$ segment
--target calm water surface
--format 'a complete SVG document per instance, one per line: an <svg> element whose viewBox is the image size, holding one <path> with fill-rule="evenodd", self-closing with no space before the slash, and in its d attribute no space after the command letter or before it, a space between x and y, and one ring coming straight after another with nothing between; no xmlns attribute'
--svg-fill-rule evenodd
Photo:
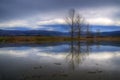
<svg viewBox="0 0 120 80"><path fill-rule="evenodd" d="M109 44L103 43L96 44L82 43L72 43L74 44L68 43L56 43L52 44L46 44L36 45L32 44L26 45L16 45L18 44L10 45L6 45L2 44L0 47L0 80L120 80L120 47L118 44L114 44L108 43Z"/></svg>

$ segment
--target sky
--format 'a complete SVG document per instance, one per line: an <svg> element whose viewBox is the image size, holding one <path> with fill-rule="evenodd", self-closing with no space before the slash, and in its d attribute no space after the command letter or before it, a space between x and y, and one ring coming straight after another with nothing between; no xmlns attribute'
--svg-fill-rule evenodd
<svg viewBox="0 0 120 80"><path fill-rule="evenodd" d="M22 28L38 29L43 28L43 25L63 24L65 24L65 22L64 20L67 15L69 10L74 8L77 11L85 18L86 22L90 24L90 25L94 25L111 26L120 27L120 0L0 0L0 29L9 29L24 27Z"/></svg>

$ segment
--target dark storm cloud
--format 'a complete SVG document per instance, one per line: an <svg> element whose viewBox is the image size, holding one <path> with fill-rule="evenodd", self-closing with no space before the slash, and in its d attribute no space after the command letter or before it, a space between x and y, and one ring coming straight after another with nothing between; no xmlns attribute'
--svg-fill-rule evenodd
<svg viewBox="0 0 120 80"><path fill-rule="evenodd" d="M63 10L66 10L72 8L83 8L81 9L93 7L108 6L115 6L119 7L120 3L120 0L0 0L0 21L4 21L8 20L15 19L23 18L33 16L31 15L43 14L45 13L46 14L48 13L49 15L49 12L55 12Z"/></svg>

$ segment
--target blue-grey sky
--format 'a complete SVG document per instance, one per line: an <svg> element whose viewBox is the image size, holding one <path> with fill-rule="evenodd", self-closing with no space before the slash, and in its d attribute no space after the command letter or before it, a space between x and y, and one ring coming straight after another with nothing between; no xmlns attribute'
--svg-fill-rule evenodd
<svg viewBox="0 0 120 80"><path fill-rule="evenodd" d="M44 27L39 25L57 24L62 24L66 23L64 21L65 16L66 16L69 9L74 8L84 17L89 24L96 25L114 25L119 27L120 25L120 0L0 0L0 29L4 29L18 27L24 27L28 28L35 29L42 27Z"/></svg>

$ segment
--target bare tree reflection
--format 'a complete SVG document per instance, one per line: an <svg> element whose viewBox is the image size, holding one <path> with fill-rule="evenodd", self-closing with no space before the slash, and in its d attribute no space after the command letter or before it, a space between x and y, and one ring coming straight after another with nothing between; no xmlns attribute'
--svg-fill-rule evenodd
<svg viewBox="0 0 120 80"><path fill-rule="evenodd" d="M66 58L69 63L71 69L72 67L72 70L76 69L74 68L80 65L78 64L81 64L86 57L87 56L89 55L90 49L90 42L85 42L83 43L79 41L71 41L70 46L70 52L66 57Z"/></svg>

